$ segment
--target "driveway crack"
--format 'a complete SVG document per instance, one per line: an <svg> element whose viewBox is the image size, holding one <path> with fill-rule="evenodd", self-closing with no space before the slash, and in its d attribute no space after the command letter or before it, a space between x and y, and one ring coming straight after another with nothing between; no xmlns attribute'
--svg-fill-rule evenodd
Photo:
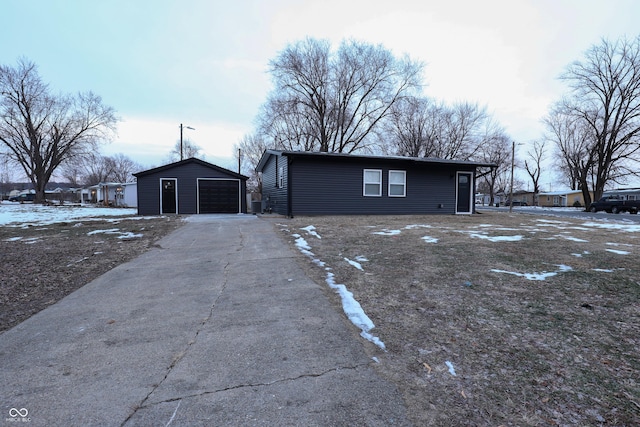
<svg viewBox="0 0 640 427"><path fill-rule="evenodd" d="M177 365L185 356L189 350L197 341L199 335L213 315L214 310L226 289L228 281L228 268L231 262L227 262L223 268L223 281L222 286L211 306L207 315L199 324L192 339L188 341L188 342L184 349L175 355L164 376L158 383L154 385L150 391L139 404L134 407L131 413L122 423L121 427L125 426L128 422L136 413L140 409L149 406L147 403L150 397L167 379L173 370ZM180 399L173 399L167 401L174 401Z"/></svg>
<svg viewBox="0 0 640 427"><path fill-rule="evenodd" d="M203 391L196 393L169 398L164 400L155 402L146 405L142 405L138 408L149 407L160 404L181 401L185 399L205 396L228 391L246 388L261 387L268 387L276 384L300 380L306 378L317 378L329 374L343 370L353 370L368 366L370 362L348 366L344 366L332 368L318 373L307 373L292 377L284 378L262 383L253 383L239 384L219 389Z"/></svg>

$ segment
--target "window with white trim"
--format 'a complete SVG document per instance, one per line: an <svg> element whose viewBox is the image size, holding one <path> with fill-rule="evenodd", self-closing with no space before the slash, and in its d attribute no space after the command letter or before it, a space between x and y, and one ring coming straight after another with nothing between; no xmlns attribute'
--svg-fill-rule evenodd
<svg viewBox="0 0 640 427"><path fill-rule="evenodd" d="M378 197L382 196L382 170L364 169L363 178L363 195L366 196Z"/></svg>
<svg viewBox="0 0 640 427"><path fill-rule="evenodd" d="M394 170L389 170L388 193L389 197L406 197L406 171Z"/></svg>

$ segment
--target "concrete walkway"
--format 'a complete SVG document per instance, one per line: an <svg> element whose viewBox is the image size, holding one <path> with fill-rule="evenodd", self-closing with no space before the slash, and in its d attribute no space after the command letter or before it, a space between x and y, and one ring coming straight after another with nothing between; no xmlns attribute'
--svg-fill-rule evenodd
<svg viewBox="0 0 640 427"><path fill-rule="evenodd" d="M296 255L279 239L269 222L252 216L202 216L192 216L184 226L160 241L159 245L131 262L119 266L0 336L0 425L63 426L369 426L409 425L401 398L396 387L377 376L364 349L365 343L339 310L330 303L320 286L307 277L295 262Z"/></svg>

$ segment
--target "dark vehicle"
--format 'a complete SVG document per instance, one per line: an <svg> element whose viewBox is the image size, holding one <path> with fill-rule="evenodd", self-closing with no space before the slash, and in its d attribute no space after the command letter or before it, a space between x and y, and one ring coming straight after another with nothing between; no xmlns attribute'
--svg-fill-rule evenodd
<svg viewBox="0 0 640 427"><path fill-rule="evenodd" d="M513 206L528 206L527 202L523 201L519 201L515 200L513 202ZM507 200L505 203L505 206L509 206L511 205L511 201Z"/></svg>
<svg viewBox="0 0 640 427"><path fill-rule="evenodd" d="M22 194L8 198L9 201L24 203L27 202L33 202L35 199L35 194L33 193L25 193L27 194Z"/></svg>
<svg viewBox="0 0 640 427"><path fill-rule="evenodd" d="M590 204L589 211L593 212L604 211L615 214L626 211L632 214L637 214L640 207L640 201L626 200L619 196L606 196L595 202Z"/></svg>

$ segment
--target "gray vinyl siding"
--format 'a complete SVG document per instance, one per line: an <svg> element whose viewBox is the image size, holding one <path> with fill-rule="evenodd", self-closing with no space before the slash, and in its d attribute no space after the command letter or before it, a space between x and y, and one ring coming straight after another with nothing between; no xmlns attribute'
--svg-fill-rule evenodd
<svg viewBox="0 0 640 427"><path fill-rule="evenodd" d="M178 214L197 214L197 178L217 178L238 180L238 176L233 176L213 168L195 162L186 163L152 173L142 173L143 175L137 177L138 211L139 215L160 215L160 179L165 178L177 178L177 185L178 204L177 206ZM241 197L241 211L247 213L246 197ZM240 182L242 195L246 194L246 182L243 178Z"/></svg>
<svg viewBox="0 0 640 427"><path fill-rule="evenodd" d="M316 161L312 158L296 157L290 165L291 215L360 214L454 214L456 206L456 171L475 171L458 165L420 164L409 162L386 162L382 160L369 159L353 161L323 159ZM382 169L382 197L363 196L363 169ZM389 170L406 170L406 197L388 197L388 187Z"/></svg>
<svg viewBox="0 0 640 427"><path fill-rule="evenodd" d="M263 190L262 199L265 203L265 207L275 213L283 215L289 215L288 206L288 200L287 193L289 181L288 176L288 157L277 155L272 155L262 171L262 185ZM277 177L279 167L283 167L284 175L284 183L283 187L278 187Z"/></svg>

